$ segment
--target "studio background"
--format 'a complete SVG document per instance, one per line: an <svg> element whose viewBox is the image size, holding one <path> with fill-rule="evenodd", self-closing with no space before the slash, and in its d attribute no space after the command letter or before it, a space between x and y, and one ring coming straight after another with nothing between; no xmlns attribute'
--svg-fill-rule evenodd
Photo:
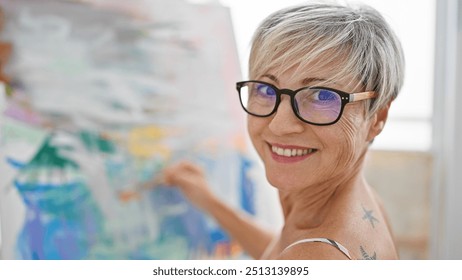
<svg viewBox="0 0 462 280"><path fill-rule="evenodd" d="M383 14L397 34L403 45L406 61L405 83L399 97L393 103L385 129L372 146L367 162L366 177L382 198L394 231L397 246L401 259L462 259L462 226L457 218L462 209L461 200L462 173L457 159L462 155L462 151L457 145L462 139L462 122L457 116L457 109L461 104L462 78L462 0L389 1L365 0L360 2L373 6ZM167 57L163 56L162 65L169 65L167 69L151 69L156 79L154 84L146 80L140 81L140 85L161 88L162 94L156 96L155 114L148 114L157 125L162 126L161 130L150 128L142 132L156 142L164 135L176 135L162 145L146 146L146 150L131 153L158 155L145 171L158 171L166 159L176 158L187 150L194 151L189 157L201 160L205 166L218 159L223 165L210 173L218 185L229 162L238 170L246 166L237 154L252 162L252 169L246 171L253 185L251 208L234 193L236 207L251 209L256 218L269 227L276 229L281 225L281 216L274 189L265 182L261 166L251 148L245 133L245 117L238 105L233 83L247 77L247 60L252 32L265 16L277 9L303 1L256 1L235 0L203 1L186 1L171 1L168 5L163 1L136 1L140 3L150 2L151 11L146 12L163 24L156 38L167 38L168 43L181 48L176 52L169 51ZM172 79L184 89L193 84L188 90L199 92L220 89L213 102L207 97L181 101L182 106L206 111L211 114L191 118L190 112L172 110L173 99L183 94L170 88ZM221 234L211 235L213 254L184 254L188 257L242 257L229 241L217 246ZM175 26L172 15L185 16L192 10L205 16L199 21L185 17L195 23L185 32ZM0 207L3 257L6 245L12 248L13 244L5 244L5 224L13 208L2 199ZM203 37L200 28L210 28L210 19L226 30L221 41ZM27 139L42 143L49 129L45 133L25 134ZM230 193L225 190L237 185L242 188L242 182L235 182L224 188L216 187L223 197ZM150 235L161 243L158 224L150 227ZM181 141L175 140L185 126L191 128L189 136ZM2 131L3 145L16 134L6 134L5 124ZM134 9L123 17L134 17L142 11ZM87 127L90 122L71 122L76 127ZM206 13L215 9L220 10L224 17ZM121 93L118 97L125 101L129 93ZM59 65L76 71L75 65ZM38 102L48 110L57 108ZM3 162L2 173L11 166ZM102 4L106 1L76 1ZM167 113L174 113L175 118L164 118ZM181 64L179 58L187 60L187 67ZM231 106L210 106L222 102ZM127 7L114 4L113 10ZM75 1L54 1L63 4ZM61 128L69 123L60 121ZM0 0L0 6L9 2ZM134 109L140 103L132 102ZM165 131L166 126L176 129ZM10 75L18 74L10 69ZM170 211L182 211L178 207ZM208 83L197 81L204 78ZM107 127L107 122L102 122L102 126ZM159 47L157 54L164 51ZM112 120L119 124L121 119ZM192 51L205 47L199 52Z"/></svg>

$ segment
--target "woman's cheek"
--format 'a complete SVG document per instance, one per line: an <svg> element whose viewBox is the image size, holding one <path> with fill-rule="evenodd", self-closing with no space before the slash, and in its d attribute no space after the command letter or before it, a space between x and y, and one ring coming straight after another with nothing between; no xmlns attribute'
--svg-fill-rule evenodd
<svg viewBox="0 0 462 280"><path fill-rule="evenodd" d="M257 152L260 153L260 147L262 144L262 134L264 125L263 121L265 120L263 118L259 118L249 115L248 114L247 121L247 130L252 143Z"/></svg>
<svg viewBox="0 0 462 280"><path fill-rule="evenodd" d="M338 129L335 133L336 140L335 141L336 151L337 149L336 155L337 159L336 164L338 168L342 168L350 166L355 163L358 159L361 150L359 142L361 138L361 131L355 118L342 118L338 123Z"/></svg>

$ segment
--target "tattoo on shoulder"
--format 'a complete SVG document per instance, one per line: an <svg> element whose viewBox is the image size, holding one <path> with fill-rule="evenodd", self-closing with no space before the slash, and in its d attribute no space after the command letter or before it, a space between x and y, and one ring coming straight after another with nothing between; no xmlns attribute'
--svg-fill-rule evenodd
<svg viewBox="0 0 462 280"><path fill-rule="evenodd" d="M372 256L368 254L362 246L360 246L360 251L363 259L366 260L377 260L376 252L374 251L373 255Z"/></svg>
<svg viewBox="0 0 462 280"><path fill-rule="evenodd" d="M371 224L374 229L375 227L375 223L377 223L379 222L377 218L375 218L373 214L373 210L368 210L362 206L362 208L364 212L364 214L362 218L364 220L368 220Z"/></svg>

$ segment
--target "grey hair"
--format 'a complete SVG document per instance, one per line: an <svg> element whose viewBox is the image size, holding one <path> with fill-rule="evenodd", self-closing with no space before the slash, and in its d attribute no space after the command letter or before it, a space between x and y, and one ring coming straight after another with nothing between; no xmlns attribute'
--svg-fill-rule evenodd
<svg viewBox="0 0 462 280"><path fill-rule="evenodd" d="M404 55L399 40L385 20L376 10L366 5L352 6L345 6L333 3L311 3L295 6L280 10L267 17L260 25L253 36L249 62L249 75L251 79L255 79L274 69L278 69L281 73L291 68L304 69L309 63L311 67L330 67L335 74L329 78L329 83L351 75L363 89L376 91L378 96L372 103L368 103L370 115L385 106L396 98L402 86L404 78Z"/></svg>

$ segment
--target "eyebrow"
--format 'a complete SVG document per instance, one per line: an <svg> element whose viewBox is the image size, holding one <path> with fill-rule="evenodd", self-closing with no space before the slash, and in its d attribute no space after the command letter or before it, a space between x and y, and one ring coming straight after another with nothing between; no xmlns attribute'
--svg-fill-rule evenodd
<svg viewBox="0 0 462 280"><path fill-rule="evenodd" d="M313 77L311 78L306 78L302 80L302 85L309 85L315 82L319 82L319 81L323 82L327 80L326 79ZM280 81L274 75L270 74L265 74L261 77L266 77L272 80L277 83Z"/></svg>
<svg viewBox="0 0 462 280"><path fill-rule="evenodd" d="M319 81L323 82L327 80L325 79L319 78L315 78L316 77L312 78L305 78L302 82L303 85L307 85L311 84L315 82L321 82Z"/></svg>
<svg viewBox="0 0 462 280"><path fill-rule="evenodd" d="M262 77L266 77L277 83L280 81L273 75L269 74L265 74L263 75L262 76Z"/></svg>

